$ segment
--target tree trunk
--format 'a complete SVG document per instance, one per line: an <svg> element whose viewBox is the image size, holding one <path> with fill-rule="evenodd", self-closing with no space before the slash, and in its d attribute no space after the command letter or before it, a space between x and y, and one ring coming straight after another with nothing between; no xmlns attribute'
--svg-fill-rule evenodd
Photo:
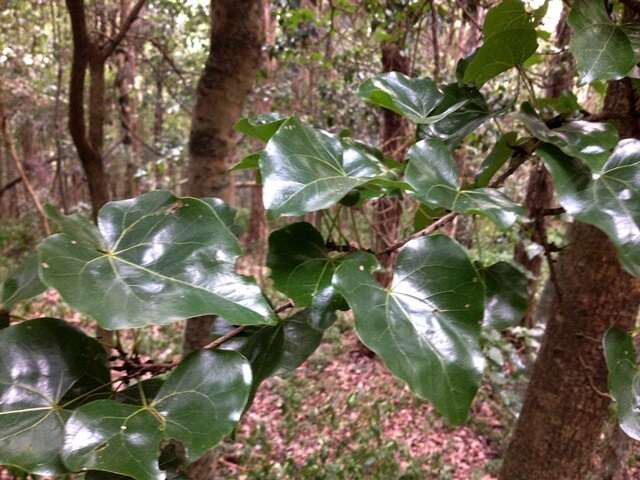
<svg viewBox="0 0 640 480"><path fill-rule="evenodd" d="M140 190L138 181L135 175L137 170L141 163L142 145L141 146L138 118L138 103L135 88L135 82L137 67L137 59L136 42L130 41L121 45L115 52L115 61L117 68L115 82L122 137L122 142L125 152L124 181L120 182L122 189L122 196L127 199L138 195ZM120 0L121 19L124 19L130 8L130 0ZM133 26L131 33L135 33Z"/></svg>
<svg viewBox="0 0 640 480"><path fill-rule="evenodd" d="M402 208L401 201L397 198L383 197L375 202L373 218L375 224L374 251L382 251L395 242L398 238ZM403 159L405 151L408 128L408 122L401 116L385 108L382 112L381 148L384 153L397 160ZM410 60L402 54L401 49L396 43L385 43L382 48L382 64L384 72L396 71L408 75L410 70ZM384 269L379 275L378 279L385 285L391 281L395 254L391 253L380 259Z"/></svg>
<svg viewBox="0 0 640 480"><path fill-rule="evenodd" d="M262 186L259 181L259 176L256 170L253 180L257 183L251 190L250 197L250 217L245 242L253 257L254 262L257 267L260 280L262 280L266 249L267 229L264 205L262 199ZM264 83L268 84L272 82L273 73L276 67L276 60L270 57L269 51L275 41L275 29L271 18L270 7L270 0L262 0L263 16L265 39L265 47L262 51L262 69L264 73ZM271 109L272 101L271 96L260 95L257 108L260 113L268 113Z"/></svg>
<svg viewBox="0 0 640 480"><path fill-rule="evenodd" d="M198 83L189 143L190 158L188 192L194 196L215 196L229 202L232 198L233 192L229 177L226 172L234 153L235 141L233 126L240 116L247 96L252 88L260 62L264 35L263 8L261 0L212 0L210 8L211 31L210 36L210 50L204 70ZM201 347L209 341L213 317L199 317L187 320L184 343L185 353Z"/></svg>
<svg viewBox="0 0 640 480"><path fill-rule="evenodd" d="M557 269L560 292L555 292L541 350L535 364L522 411L505 458L500 478L504 480L573 480L583 480L592 467L592 454L607 416L610 399L605 393L607 389L607 372L600 342L606 329L613 325L628 330L634 326L640 300L640 281L633 278L620 267L615 249L603 233L591 226L575 222L570 228L569 236L570 245L561 257Z"/></svg>
<svg viewBox="0 0 640 480"><path fill-rule="evenodd" d="M551 178L543 163L533 165L530 170L524 205L527 209L528 217L532 220L527 226L531 239L538 244L544 243L543 235L545 231L546 221L543 213L544 209L550 207L553 200L553 186ZM553 56L550 62L546 85L546 96L551 97L557 97L564 92L570 92L573 87L575 72L575 63L572 55L568 50L558 55ZM526 246L520 240L516 245L514 254L515 260L530 272L529 289L529 307L523 322L526 326L531 327L535 325L534 319L536 310L536 293L538 289L538 283L544 258L542 253L531 255L526 251ZM569 7L565 6L560 19L556 28L556 45L559 50L566 49L570 40L570 32L567 21Z"/></svg>
<svg viewBox="0 0 640 480"><path fill-rule="evenodd" d="M540 353L535 363L522 410L510 445L506 453L500 479L505 480L583 480L592 468L592 459L607 416L610 399L605 393L607 389L607 371L600 342L606 329L614 325L626 331L634 328L640 303L640 280L632 277L620 268L615 249L603 233L591 226L575 223L570 226L568 234L570 244L563 252L557 265L558 285L553 294L550 313ZM640 120L637 95L629 79L610 82L603 113L614 112L625 117L618 127L622 137L637 137L640 133Z"/></svg>

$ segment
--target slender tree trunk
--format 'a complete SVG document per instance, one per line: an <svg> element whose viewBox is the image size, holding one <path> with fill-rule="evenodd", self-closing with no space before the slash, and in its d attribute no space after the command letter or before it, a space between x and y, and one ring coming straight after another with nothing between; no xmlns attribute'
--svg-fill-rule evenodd
<svg viewBox="0 0 640 480"><path fill-rule="evenodd" d="M373 220L375 224L374 251L383 251L398 239L402 206L400 199L383 197L374 203ZM384 153L397 160L402 160L404 156L409 126L407 121L399 115L389 110L382 110L381 146ZM390 42L383 45L382 50L382 64L384 72L396 71L408 75L410 70L410 60L402 54L401 48L395 43ZM379 280L384 284L388 284L392 277L392 269L395 259L395 254L390 254L381 259L384 269L379 276Z"/></svg>
<svg viewBox="0 0 640 480"><path fill-rule="evenodd" d="M253 86L261 58L261 50L264 39L263 4L261 0L212 0L210 8L211 29L209 55L197 88L189 144L190 158L188 192L194 196L215 196L229 202L234 195L227 170L235 150L235 137L233 125L241 115L246 98ZM184 344L185 353L201 347L209 341L213 317L207 316L189 319L186 326Z"/></svg>
<svg viewBox="0 0 640 480"><path fill-rule="evenodd" d="M610 398L604 393L607 389L607 372L601 345L602 336L608 327L615 325L626 331L634 328L640 303L640 280L632 277L620 268L615 249L603 233L591 226L575 223L568 228L569 245L562 254L557 266L558 285L553 294L549 316L541 350L535 364L523 407L510 445L506 453L500 479L505 480L583 480L592 468L592 459L607 417ZM638 97L629 79L610 82L603 113L613 112L627 117L618 125L622 137L640 137L640 122Z"/></svg>
<svg viewBox="0 0 640 480"><path fill-rule="evenodd" d="M125 151L124 182L119 182L123 185L122 197L129 198L139 194L139 184L135 177L136 171L141 162L141 145L138 124L137 100L135 89L135 83L137 63L135 42L125 42L115 51L115 61L117 68L115 83L117 91L117 98L122 136L122 142ZM120 5L121 15L124 19L129 9L130 0L121 0Z"/></svg>
<svg viewBox="0 0 640 480"><path fill-rule="evenodd" d="M73 45L73 56L70 76L69 99L69 130L86 176L88 184L94 220L102 205L109 200L108 178L102 155L104 139L105 102L105 63L124 38L134 22L144 4L144 0L138 0L122 23L118 32L110 39L105 42L91 38L88 31L85 4L84 0L65 0L71 22ZM85 88L87 69L90 74L88 109L89 125L87 129L85 114Z"/></svg>
<svg viewBox="0 0 640 480"><path fill-rule="evenodd" d="M553 200L553 186L551 178L543 163L531 165L524 204L531 222L527 226L531 239L538 244L544 243L543 235L545 231L546 220L543 214L544 209L550 207ZM572 54L567 51L559 55L553 56L550 62L546 85L546 96L555 98L565 92L570 92L573 88L575 72L575 64ZM515 260L530 272L529 289L529 308L523 322L527 327L533 327L536 308L536 293L538 289L538 283L544 258L542 253L531 255L526 249L524 242L520 241L516 244L514 255ZM566 48L570 40L570 33L567 21L569 7L565 6L560 19L556 28L556 46L560 49Z"/></svg>
<svg viewBox="0 0 640 480"><path fill-rule="evenodd" d="M69 95L69 130L87 179L92 209L92 216L95 221L101 207L110 199L108 178L102 155L104 136L105 102L105 63L123 39L143 6L145 0L138 0L114 37L105 43L101 43L91 38L88 32L84 0L65 0L71 22L73 45L73 55L70 78ZM87 69L90 73L89 100L89 126L87 130L85 114L85 85ZM97 338L106 346L112 344L113 337L110 333L98 325L96 329ZM99 13L104 11L99 8Z"/></svg>
<svg viewBox="0 0 640 480"><path fill-rule="evenodd" d="M262 199L262 186L259 182L258 173L254 172L254 179L256 185L251 189L250 218L245 241L253 256L254 261L258 268L260 279L262 279L263 272L262 265L264 264L267 230L264 206ZM275 32L270 11L270 0L262 0L263 15L265 38L265 47L262 51L262 69L264 72L264 82L268 84L272 81L273 73L276 67L276 60L270 57L269 47L274 45L275 37ZM272 100L270 96L262 96L258 101L257 109L262 113L267 113L271 110Z"/></svg>

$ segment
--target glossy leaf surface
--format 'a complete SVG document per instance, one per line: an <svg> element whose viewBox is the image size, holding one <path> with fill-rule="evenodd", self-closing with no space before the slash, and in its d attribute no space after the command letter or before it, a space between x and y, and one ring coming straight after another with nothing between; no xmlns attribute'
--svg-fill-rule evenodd
<svg viewBox="0 0 640 480"><path fill-rule="evenodd" d="M39 266L37 254L33 253L28 256L19 267L6 278L0 285L0 310L5 310L9 311L17 302L34 297L45 291L46 287L41 281L38 274Z"/></svg>
<svg viewBox="0 0 640 480"><path fill-rule="evenodd" d="M464 98L446 105L442 110L437 113L433 112L446 96L430 78L412 78L398 72L389 72L372 78L364 82L359 88L358 95L366 101L374 105L385 108L405 117L417 124L430 124L440 121L459 109L467 103L468 99Z"/></svg>
<svg viewBox="0 0 640 480"><path fill-rule="evenodd" d="M511 145L515 144L518 135L514 132L509 132L501 136L496 143L487 157L483 160L478 173L475 178L474 187L487 187L493 177L498 171L512 156L514 151Z"/></svg>
<svg viewBox="0 0 640 480"><path fill-rule="evenodd" d="M566 123L557 128L551 129L537 116L525 113L521 113L518 118L522 121L532 135L542 141L554 145L568 155L582 160L595 170L599 170L608 159L619 140L617 129L612 124L583 121L574 121Z"/></svg>
<svg viewBox="0 0 640 480"><path fill-rule="evenodd" d="M267 143L279 128L288 118L278 113L271 113L258 115L254 117L241 119L235 124L234 128L238 131L252 137Z"/></svg>
<svg viewBox="0 0 640 480"><path fill-rule="evenodd" d="M64 433L64 424L70 413L69 409L92 397L97 397L109 387L110 377L106 364L106 353L98 342L60 319L43 318L23 322L0 330L0 464L19 468L25 471L40 475L53 475L67 472L60 457Z"/></svg>
<svg viewBox="0 0 640 480"><path fill-rule="evenodd" d="M277 373L282 374L290 372L297 368L309 358L322 342L323 334L322 330L311 327L312 318L309 310L302 310L289 317L283 322L284 336L284 352ZM332 311L329 315L334 315Z"/></svg>
<svg viewBox="0 0 640 480"><path fill-rule="evenodd" d="M356 143L348 142L323 130L315 129L305 125L297 119L291 118L284 123L268 143L260 161L260 168L263 180L263 202L272 217L298 215L330 207L338 202L353 189L364 184L384 172L384 168L372 155L364 154L362 149Z"/></svg>
<svg viewBox="0 0 640 480"><path fill-rule="evenodd" d="M40 246L41 277L45 284L58 290L64 299L76 309L93 317L105 328L112 329L135 327L151 324L164 324L198 315L213 314L222 315L236 324L266 324L275 322L274 315L255 282L235 273L234 262L240 251L239 242L232 231L233 211L222 202L215 199L178 198L167 192L155 191L131 200L110 202L100 210L97 227L63 228L63 233L48 237Z"/></svg>
<svg viewBox="0 0 640 480"><path fill-rule="evenodd" d="M523 209L497 190L492 188L465 189L461 186L457 167L450 151L442 141L436 140L422 140L411 147L407 155L409 160L404 179L416 190L415 196L431 207L437 207L468 214L479 214L488 218L501 228L507 228L515 222L518 216L524 213Z"/></svg>
<svg viewBox="0 0 640 480"><path fill-rule="evenodd" d="M276 288L291 298L297 307L309 307L310 324L321 331L327 328L334 320L333 311L346 308L344 301L332 286L332 276L342 257L329 255L322 236L311 224L304 222L297 222L275 231L269 236L269 248L267 260L267 265L271 271L271 277Z"/></svg>
<svg viewBox="0 0 640 480"><path fill-rule="evenodd" d="M612 80L622 78L628 74L637 61L630 39L623 27L614 23L610 18L606 9L605 3L597 0L577 0L572 6L568 21L573 31L570 47L576 62L581 81L587 83L597 80Z"/></svg>
<svg viewBox="0 0 640 480"><path fill-rule="evenodd" d="M443 87L442 91L444 96L432 113L436 115L442 114L463 102L462 106L435 123L419 126L419 138L434 138L442 140L453 147L459 145L465 137L476 129L491 117L491 112L484 98L476 88L455 84L450 84Z"/></svg>
<svg viewBox="0 0 640 480"><path fill-rule="evenodd" d="M519 0L504 0L488 12L483 27L483 43L473 56L465 70L464 77L464 82L473 83L479 87L492 78L511 68L524 63L537 50L537 35L531 17L526 11L523 3Z"/></svg>
<svg viewBox="0 0 640 480"><path fill-rule="evenodd" d="M633 139L627 139L620 142L602 168L591 170L584 163L565 154L556 147L546 144L538 150L553 177L560 203L567 212L578 220L595 226L605 232L617 247L621 264L630 274L640 277L640 141Z"/></svg>
<svg viewBox="0 0 640 480"><path fill-rule="evenodd" d="M254 153L245 157L240 161L233 165L230 169L230 171L235 171L239 170L252 169L258 168L259 166L260 153Z"/></svg>
<svg viewBox="0 0 640 480"><path fill-rule="evenodd" d="M276 288L291 298L297 306L310 306L315 295L321 290L331 285L331 279L335 266L335 260L329 257L323 237L317 229L307 222L297 222L275 231L269 236L269 248L267 260L267 265L271 271L271 277Z"/></svg>
<svg viewBox="0 0 640 480"><path fill-rule="evenodd" d="M439 412L451 423L462 423L467 417L469 408L478 388L485 361L478 341L484 306L484 289L481 281L465 252L457 243L445 236L437 235L412 240L401 249L391 287L385 289L374 279L373 272L379 267L374 256L363 253L353 254L344 261L335 273L334 284L352 308L356 321L356 331L363 342L382 358L392 373L407 383L416 394L431 401Z"/></svg>
<svg viewBox="0 0 640 480"><path fill-rule="evenodd" d="M614 327L607 331L603 340L603 345L608 372L609 391L616 403L619 422L621 429L628 435L636 440L640 440L640 415L637 408L640 403L640 375L636 366L637 360L632 338L624 332Z"/></svg>
<svg viewBox="0 0 640 480"><path fill-rule="evenodd" d="M99 400L83 406L74 411L67 423L63 451L64 462L72 470L88 469L106 471L130 476L137 480L158 480L164 478L164 474L158 467L161 441L172 439L181 443L184 447L187 461L192 462L230 433L237 423L249 397L251 381L251 369L247 360L237 352L201 350L190 355L170 374L155 398L138 405L121 403L111 400Z"/></svg>
<svg viewBox="0 0 640 480"><path fill-rule="evenodd" d="M519 269L507 262L501 261L489 266L483 270L486 293L484 320L484 325L500 330L518 324L527 312L528 304L528 280L525 274Z"/></svg>

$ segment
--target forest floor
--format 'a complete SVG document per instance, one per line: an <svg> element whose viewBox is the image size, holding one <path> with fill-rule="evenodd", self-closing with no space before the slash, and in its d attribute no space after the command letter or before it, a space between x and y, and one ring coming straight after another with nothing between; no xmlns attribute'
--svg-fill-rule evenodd
<svg viewBox="0 0 640 480"><path fill-rule="evenodd" d="M326 340L310 360L288 377L271 379L262 385L252 407L239 428L234 441L228 441L222 446L215 478L260 479L414 479L489 480L494 478L506 430L494 404L483 392L475 403L471 423L457 428L448 427L429 404L418 399L399 381L392 376L381 362L364 350L353 333L349 331Z"/></svg>

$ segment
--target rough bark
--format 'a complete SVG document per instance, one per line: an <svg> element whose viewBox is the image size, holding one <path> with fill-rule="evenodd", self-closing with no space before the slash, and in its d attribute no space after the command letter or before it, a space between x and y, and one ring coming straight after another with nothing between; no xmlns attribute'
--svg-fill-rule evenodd
<svg viewBox="0 0 640 480"><path fill-rule="evenodd" d="M570 228L569 236L570 245L561 257L557 269L560 292L555 291L542 346L534 367L522 410L510 445L506 454L500 478L504 480L584 479L592 467L592 455L607 416L610 399L605 393L607 386L607 373L601 346L601 339L606 329L613 325L627 330L634 326L640 302L640 282L622 270L618 262L615 249L603 233L591 226L575 222Z"/></svg>
<svg viewBox="0 0 640 480"><path fill-rule="evenodd" d="M556 268L559 290L553 291L550 312L540 353L535 363L522 410L510 445L506 453L500 476L501 480L583 480L593 467L592 462L595 449L606 421L610 399L605 393L607 386L607 373L600 342L606 329L614 325L627 331L634 327L640 303L640 280L632 277L620 268L615 249L603 233L591 226L575 223L568 229L569 246L564 250ZM622 137L637 137L640 133L640 116L638 112L638 98L629 79L610 82L603 113L613 112L624 118L618 126Z"/></svg>
<svg viewBox="0 0 640 480"><path fill-rule="evenodd" d="M241 115L246 98L252 88L261 59L261 50L264 39L263 6L261 0L212 0L210 8L211 29L209 55L197 87L189 144L190 155L188 193L194 196L214 196L230 202L233 195L230 179L226 172L234 153L235 145L234 124ZM201 347L209 341L213 317L198 317L187 321L183 350L187 352Z"/></svg>
<svg viewBox="0 0 640 480"><path fill-rule="evenodd" d="M233 125L241 115L245 101L253 85L260 61L263 38L262 5L259 0L221 0L211 2L211 22L210 49L207 61L197 87L189 144L190 159L189 178L189 193L196 196L213 195L228 200L232 198L232 188L226 170L234 153L235 141Z"/></svg>

